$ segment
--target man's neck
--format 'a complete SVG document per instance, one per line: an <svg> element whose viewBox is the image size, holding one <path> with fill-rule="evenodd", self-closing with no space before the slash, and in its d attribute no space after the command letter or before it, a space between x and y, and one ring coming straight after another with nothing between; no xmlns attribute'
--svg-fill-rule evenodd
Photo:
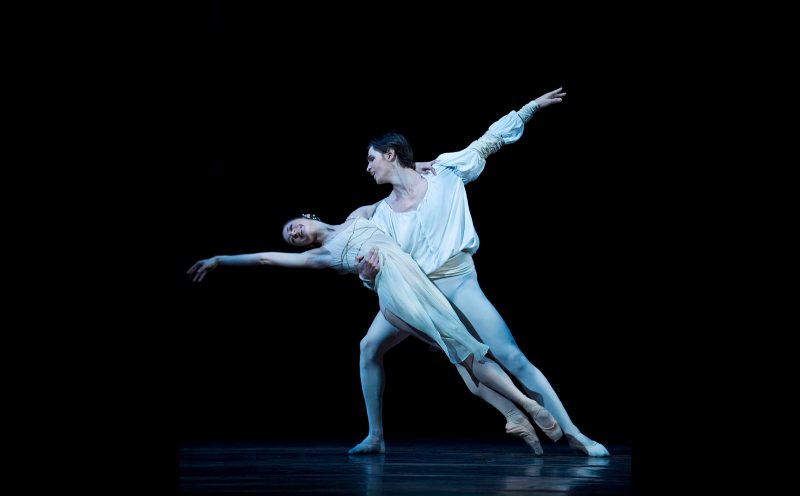
<svg viewBox="0 0 800 496"><path fill-rule="evenodd" d="M424 180L419 173L412 169L403 167L400 167L398 171L398 179L393 185L393 192L396 198L402 200L412 199L418 192Z"/></svg>

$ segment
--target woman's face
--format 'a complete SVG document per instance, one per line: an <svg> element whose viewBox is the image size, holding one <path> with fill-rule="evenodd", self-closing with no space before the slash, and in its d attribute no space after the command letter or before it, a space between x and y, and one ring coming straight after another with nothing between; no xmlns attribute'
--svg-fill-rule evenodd
<svg viewBox="0 0 800 496"><path fill-rule="evenodd" d="M283 229L283 236L285 241L291 245L300 247L307 246L313 243L309 230L311 220L303 218L298 218L288 222Z"/></svg>
<svg viewBox="0 0 800 496"><path fill-rule="evenodd" d="M368 151L367 160L368 161L367 172L372 175L377 184L381 184L385 183L392 168L392 163L387 158L391 153L393 156L393 150L389 149L389 154L385 154L374 148L375 147L370 147Z"/></svg>

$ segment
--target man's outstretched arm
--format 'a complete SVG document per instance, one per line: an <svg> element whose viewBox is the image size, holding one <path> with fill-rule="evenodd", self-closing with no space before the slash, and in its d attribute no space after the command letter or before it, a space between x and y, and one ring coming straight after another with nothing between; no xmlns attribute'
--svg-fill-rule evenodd
<svg viewBox="0 0 800 496"><path fill-rule="evenodd" d="M524 130L524 126L537 111L562 101L566 93L562 91L563 87L558 89L548 92L528 103L519 110L510 112L491 125L486 133L478 139L474 141L465 149L458 152L441 154L433 162L416 162L416 170L421 173L436 173L435 166L451 167L460 175L465 184L479 177L485 165L486 158L500 149L504 145L513 143L519 140Z"/></svg>

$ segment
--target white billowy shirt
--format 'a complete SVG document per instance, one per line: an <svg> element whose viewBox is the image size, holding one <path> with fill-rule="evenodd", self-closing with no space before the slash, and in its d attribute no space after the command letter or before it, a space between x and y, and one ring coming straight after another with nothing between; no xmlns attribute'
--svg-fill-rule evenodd
<svg viewBox="0 0 800 496"><path fill-rule="evenodd" d="M379 203L372 218L375 223L395 240L403 250L411 255L427 275L433 273L452 257L462 252L474 254L479 246L479 239L472 221L464 185L477 178L484 168L487 157L504 145L516 142L524 132L524 124L536 109L535 105L532 109L521 108L522 118L516 110L511 112L490 126L486 133L462 151L440 155L435 166L437 173L423 176L428 181L428 188L424 198L414 210L400 213L393 211L385 200ZM528 115L523 114L523 110L528 110Z"/></svg>

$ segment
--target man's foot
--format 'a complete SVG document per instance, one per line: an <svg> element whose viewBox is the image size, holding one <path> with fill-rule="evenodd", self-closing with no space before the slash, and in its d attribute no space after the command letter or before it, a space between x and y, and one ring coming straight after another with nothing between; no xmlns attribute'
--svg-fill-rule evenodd
<svg viewBox="0 0 800 496"><path fill-rule="evenodd" d="M531 447L536 456L541 456L543 453L542 447L539 439L532 425L525 416L521 415L518 417L509 419L505 427L506 433L520 437Z"/></svg>
<svg viewBox="0 0 800 496"><path fill-rule="evenodd" d="M610 456L609 452L603 445L592 440L586 436L580 433L575 436L568 434L566 436L571 447L591 457L606 457Z"/></svg>
<svg viewBox="0 0 800 496"><path fill-rule="evenodd" d="M349 456L350 455L382 454L385 453L385 444L383 440L373 436L368 436L363 441L348 451Z"/></svg>

